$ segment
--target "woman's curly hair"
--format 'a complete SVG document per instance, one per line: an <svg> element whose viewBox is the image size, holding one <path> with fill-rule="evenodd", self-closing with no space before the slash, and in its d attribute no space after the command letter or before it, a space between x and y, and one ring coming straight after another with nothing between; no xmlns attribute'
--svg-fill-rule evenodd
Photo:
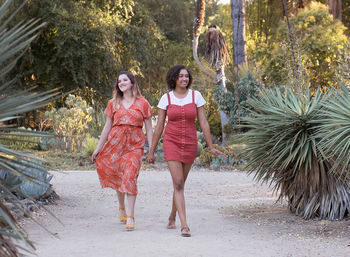
<svg viewBox="0 0 350 257"><path fill-rule="evenodd" d="M176 82L179 76L179 74L181 70L185 70L188 72L189 76L189 80L188 84L186 88L188 89L191 85L193 80L192 76L188 69L183 65L175 65L169 69L166 76L166 80L169 90L175 90L176 86Z"/></svg>

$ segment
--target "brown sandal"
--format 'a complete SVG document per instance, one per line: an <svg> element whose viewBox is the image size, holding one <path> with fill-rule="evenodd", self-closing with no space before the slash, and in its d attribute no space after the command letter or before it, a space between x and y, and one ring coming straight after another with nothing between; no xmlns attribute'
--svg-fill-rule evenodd
<svg viewBox="0 0 350 257"><path fill-rule="evenodd" d="M191 237L191 235L189 227L182 227L181 230L181 236L184 237Z"/></svg>

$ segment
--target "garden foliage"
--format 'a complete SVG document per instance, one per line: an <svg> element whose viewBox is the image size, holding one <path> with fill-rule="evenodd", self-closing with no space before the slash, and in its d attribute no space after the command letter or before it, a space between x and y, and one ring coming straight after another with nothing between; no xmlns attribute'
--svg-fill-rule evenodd
<svg viewBox="0 0 350 257"><path fill-rule="evenodd" d="M58 95L57 90L39 93L32 88L24 90L17 90L18 86L13 79L8 81L6 77L26 50L31 42L38 36L38 31L45 25L36 19L20 21L13 26L8 26L12 21L25 2L11 13L9 10L14 1L10 0L2 1L0 8L0 19L1 23L0 28L0 77L1 81L0 88L0 138L3 140L17 140L12 138L13 134L24 137L43 136L48 136L47 134L19 129L15 126L13 122L20 118L20 114L45 106ZM14 150L4 145L0 144L0 251L0 255L6 257L15 257L20 256L17 245L13 243L12 239L19 239L23 241L34 250L33 244L28 239L26 234L16 221L10 210L6 207L5 202L10 202L23 211L26 215L30 216L18 200L17 196L22 197L32 197L36 198L51 193L51 186L49 182L51 178L47 173L47 169L43 164L41 159Z"/></svg>
<svg viewBox="0 0 350 257"><path fill-rule="evenodd" d="M222 89L218 88L214 91L214 96L218 105L219 105L220 109L224 111L227 115L229 119L229 125L233 128L237 128L238 122L240 118L245 117L250 115L251 108L248 104L247 100L251 97L258 97L259 88L263 87L260 82L258 82L250 71L248 71L245 76L240 79L238 85L239 97L239 101L240 107L239 118L238 116L238 107L233 93L229 91L225 92Z"/></svg>
<svg viewBox="0 0 350 257"><path fill-rule="evenodd" d="M221 151L227 155L227 158L226 158L222 156L217 157L211 153L209 148L207 147L203 149L200 153L198 163L199 166L207 167L211 167L212 168L217 169L223 166L226 167L231 167L231 168L240 164L244 162L241 160L234 146L228 146L224 147L214 144L215 148Z"/></svg>
<svg viewBox="0 0 350 257"><path fill-rule="evenodd" d="M349 88L344 85L339 89L335 89L331 90L329 99L321 110L322 117L319 121L319 127L316 135L320 142L320 146L326 159L332 162L332 168L330 171L333 176L350 183L350 160L349 156L350 150L350 108L349 110L350 102L350 93Z"/></svg>
<svg viewBox="0 0 350 257"><path fill-rule="evenodd" d="M328 6L314 2L313 1L310 5L299 11L297 15L291 17L290 21L292 28L296 53L295 52L296 61L303 71L310 82L310 86L315 90L319 87L328 87L337 86L336 73L337 68L344 58L344 53L348 40L345 34L346 27L339 20L334 20L328 9ZM273 43L264 47L260 47L258 53L251 53L257 56L257 61L262 68L262 77L266 84L271 85L284 85L288 83L288 80L292 79L291 71L294 67L291 56L292 54L288 34L287 24L283 20L277 30L276 37Z"/></svg>
<svg viewBox="0 0 350 257"><path fill-rule="evenodd" d="M329 153L329 144L321 144L321 137L319 133L319 129L323 121L323 133L327 129L329 133L324 133L325 142L334 141L337 137L330 129L337 126L331 119L325 118L324 113L328 105L338 99L324 94L319 90L312 96L309 90L303 94L296 95L291 89L277 90L263 90L259 99L250 98L249 103L252 107L252 117L244 117L244 127L250 130L245 134L246 144L245 154L247 161L247 167L251 173L255 173L255 178L259 181L269 182L274 185L275 190L280 194L280 198L286 198L291 211L307 219L315 217L332 220L344 218L350 209L350 194L349 181L346 177L334 172L334 159ZM340 147L348 157L350 152L344 147L346 138L341 138L345 141ZM346 132L346 128L338 129L338 136ZM344 103L338 102L339 107Z"/></svg>
<svg viewBox="0 0 350 257"><path fill-rule="evenodd" d="M92 119L93 109L87 105L86 101L79 96L69 94L65 101L66 107L62 107L58 109L54 108L50 111L48 111L44 114L50 119L55 134L62 137L57 139L57 147L61 147L65 150L70 152L73 151L80 151L83 142L86 136L88 129L88 124Z"/></svg>

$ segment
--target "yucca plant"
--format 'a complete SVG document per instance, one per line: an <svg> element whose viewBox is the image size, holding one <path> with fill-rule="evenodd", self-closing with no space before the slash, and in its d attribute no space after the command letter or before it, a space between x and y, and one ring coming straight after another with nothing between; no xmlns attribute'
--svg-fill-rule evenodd
<svg viewBox="0 0 350 257"><path fill-rule="evenodd" d="M324 107L322 109L322 117L319 121L319 128L317 132L317 135L320 141L320 146L326 158L333 161L333 166L330 172L341 180L347 183L350 183L350 90L344 85L339 89L335 89L331 91L329 100L324 103Z"/></svg>
<svg viewBox="0 0 350 257"><path fill-rule="evenodd" d="M12 150L5 146L0 144L0 171L5 175L0 177L0 256L9 256L14 257L19 256L18 247L12 239L22 239L31 249L35 248L27 238L25 233L17 224L15 219L6 206L6 202L11 202L18 207L22 208L13 191L18 195L21 191L19 190L23 183L29 181L43 187L49 187L50 185L45 178L46 169L42 164L43 160ZM4 81L4 76L14 67L17 61L23 54L28 47L30 43L38 34L38 30L45 25L38 20L23 21L11 28L8 27L13 18L25 2L18 8L14 12L10 13L10 7L14 1L12 0L1 1L0 14L0 78ZM14 81L10 81L0 85L0 137L3 139L9 136L15 131L18 136L38 136L37 133L21 130L12 126L6 125L8 121L19 118L21 114L44 106L55 98L59 93L56 89L48 92L37 93L32 89L21 91L14 91ZM16 183L10 183L6 179L7 175L11 175L15 178L17 177ZM30 168L40 172L42 176L37 176L30 172Z"/></svg>
<svg viewBox="0 0 350 257"><path fill-rule="evenodd" d="M250 99L249 104L253 109L251 117L244 118L244 127L250 129L246 134L246 149L247 167L250 173L255 173L255 180L269 182L279 194L280 199L286 199L291 211L306 219L317 217L324 219L342 219L349 209L350 195L348 184L331 171L333 163L332 159L325 159L319 143L320 139L316 134L322 115L321 108L328 99L319 91L312 96L310 92L297 95L291 89L287 89L283 92L280 90L262 90L260 99Z"/></svg>

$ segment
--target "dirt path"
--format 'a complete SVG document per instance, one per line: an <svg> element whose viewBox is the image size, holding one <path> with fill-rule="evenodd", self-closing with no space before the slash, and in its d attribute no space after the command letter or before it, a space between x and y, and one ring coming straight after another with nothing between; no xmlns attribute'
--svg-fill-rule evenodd
<svg viewBox="0 0 350 257"><path fill-rule="evenodd" d="M117 199L114 191L100 188L96 173L92 171L59 173L55 171L53 182L55 190L60 197L55 204L47 207L64 223L64 227L48 214L40 212L36 214L40 222L59 237L59 239L49 234L35 224L26 221L24 226L37 247L38 257L104 257L127 256L187 256L191 257L202 256L264 256L273 257L322 256L343 257L350 256L350 220L331 222L317 220L305 221L291 214L283 204L274 204L276 198L268 188L255 183L243 172L212 172L196 170L191 171L186 187L187 215L193 237L189 238L180 237L179 229L168 231L165 227L170 208L170 201L172 193L170 176L166 169L142 171L139 178L139 194L136 206L136 231L126 232L117 217Z"/></svg>

